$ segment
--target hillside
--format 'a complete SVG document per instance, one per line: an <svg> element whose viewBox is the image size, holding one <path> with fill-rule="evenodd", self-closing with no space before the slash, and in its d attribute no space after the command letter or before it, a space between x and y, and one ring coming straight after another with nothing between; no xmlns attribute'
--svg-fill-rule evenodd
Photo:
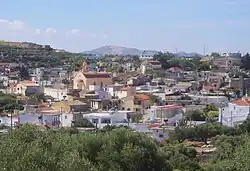
<svg viewBox="0 0 250 171"><path fill-rule="evenodd" d="M3 60L18 60L18 58L49 58L53 57L58 58L68 56L78 55L76 54L70 53L63 50L60 50L54 49L49 45L40 45L35 43L27 42L14 42L4 41L0 41L0 58Z"/></svg>
<svg viewBox="0 0 250 171"><path fill-rule="evenodd" d="M106 54L111 55L138 55L138 56L142 54L144 51L147 52L147 50L141 50L134 48L130 48L119 46L102 46L102 47L89 51L82 52L85 54L94 54L99 55L101 56ZM148 51L151 52L158 52L156 51Z"/></svg>

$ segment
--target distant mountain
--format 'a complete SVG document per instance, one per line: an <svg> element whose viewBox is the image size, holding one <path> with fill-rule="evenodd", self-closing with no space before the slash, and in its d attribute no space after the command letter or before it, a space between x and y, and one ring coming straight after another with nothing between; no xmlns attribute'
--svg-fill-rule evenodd
<svg viewBox="0 0 250 171"><path fill-rule="evenodd" d="M153 53L151 52L156 52L158 51L148 50L141 50L134 48L130 48L118 46L102 46L102 47L89 51L81 52L84 54L93 54L102 56L106 54L111 55L138 55L138 56L142 54L143 53L148 52Z"/></svg>
<svg viewBox="0 0 250 171"><path fill-rule="evenodd" d="M142 50L134 48L130 48L119 46L102 46L102 47L89 51L82 52L82 54L90 54L95 55L102 56L106 54L111 55L136 55L140 56L141 54L145 54L152 55L158 52L159 51L151 50ZM190 53L182 52L178 52L174 54L176 55L174 56L179 57L203 57L203 55L194 52Z"/></svg>
<svg viewBox="0 0 250 171"><path fill-rule="evenodd" d="M177 56L175 57L188 57L186 58L191 57L203 57L203 55L193 52L191 53L182 52L178 52L174 54Z"/></svg>

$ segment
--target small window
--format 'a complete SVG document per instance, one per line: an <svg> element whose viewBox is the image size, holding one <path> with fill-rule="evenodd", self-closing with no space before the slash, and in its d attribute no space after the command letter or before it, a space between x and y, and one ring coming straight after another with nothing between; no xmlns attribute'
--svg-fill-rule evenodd
<svg viewBox="0 0 250 171"><path fill-rule="evenodd" d="M67 116L65 116L65 119L67 119Z"/></svg>
<svg viewBox="0 0 250 171"><path fill-rule="evenodd" d="M92 119L92 123L98 123L98 119Z"/></svg>
<svg viewBox="0 0 250 171"><path fill-rule="evenodd" d="M163 134L159 134L159 138L163 138L164 137Z"/></svg>
<svg viewBox="0 0 250 171"><path fill-rule="evenodd" d="M105 123L110 124L111 122L112 121L108 118L102 118L101 121L101 123Z"/></svg>

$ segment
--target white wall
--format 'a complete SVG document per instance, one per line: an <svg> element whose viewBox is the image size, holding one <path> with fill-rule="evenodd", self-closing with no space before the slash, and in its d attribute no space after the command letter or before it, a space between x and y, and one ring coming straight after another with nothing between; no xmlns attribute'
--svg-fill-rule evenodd
<svg viewBox="0 0 250 171"><path fill-rule="evenodd" d="M225 125L230 126L234 126L236 123L241 122L242 122L247 119L248 116L250 111L250 107L248 106L238 106L232 103L228 103L230 104L226 107L222 108L219 109L219 121L220 123L222 118L222 124Z"/></svg>
<svg viewBox="0 0 250 171"><path fill-rule="evenodd" d="M61 118L62 127L71 127L71 126L73 119L73 114L63 114L62 113Z"/></svg>
<svg viewBox="0 0 250 171"><path fill-rule="evenodd" d="M52 97L59 100L68 100L67 89L56 89L52 88L44 87L44 91L43 89L44 94ZM66 96L65 98L63 97Z"/></svg>

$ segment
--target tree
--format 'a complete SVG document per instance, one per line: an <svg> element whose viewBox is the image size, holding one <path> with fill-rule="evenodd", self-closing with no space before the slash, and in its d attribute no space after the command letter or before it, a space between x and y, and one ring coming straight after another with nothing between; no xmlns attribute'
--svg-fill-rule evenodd
<svg viewBox="0 0 250 171"><path fill-rule="evenodd" d="M249 70L250 68L250 56L248 52L245 56L244 55L242 59L242 63L241 67L245 69L245 70Z"/></svg>
<svg viewBox="0 0 250 171"><path fill-rule="evenodd" d="M217 58L221 57L219 53L216 52L212 52L211 55L213 58Z"/></svg>
<svg viewBox="0 0 250 171"><path fill-rule="evenodd" d="M4 106L4 110L12 113L16 110L23 110L24 108L21 104L13 103L9 104L8 104Z"/></svg>
<svg viewBox="0 0 250 171"><path fill-rule="evenodd" d="M213 156L213 160L215 161L219 160L230 159L233 155L235 152L236 148L243 144L245 139L246 139L246 136L236 136L218 135L212 139L212 143L217 149L214 155Z"/></svg>
<svg viewBox="0 0 250 171"><path fill-rule="evenodd" d="M196 138L200 138L206 145L207 143L207 141L209 138L216 137L214 136L219 135L219 130L215 128L217 127L213 126L215 125L210 123L204 123L206 124L201 124L196 126L195 129L195 134Z"/></svg>
<svg viewBox="0 0 250 171"><path fill-rule="evenodd" d="M73 124L74 127L82 127L93 128L96 126L94 124L87 119L83 118L82 120L74 121Z"/></svg>
<svg viewBox="0 0 250 171"><path fill-rule="evenodd" d="M168 61L173 58L174 58L174 54L168 52L164 53L160 52L156 54L153 56L153 59L158 61L162 64L162 68L167 69L170 67L169 63Z"/></svg>
<svg viewBox="0 0 250 171"><path fill-rule="evenodd" d="M158 102L158 96L156 96L151 94L149 95L150 97L150 105L152 106L156 103Z"/></svg>
<svg viewBox="0 0 250 171"><path fill-rule="evenodd" d="M211 69L209 63L204 63L200 64L200 65L198 69L200 71L210 71Z"/></svg>
<svg viewBox="0 0 250 171"><path fill-rule="evenodd" d="M220 151L225 154L226 153L230 154L231 155L225 156L225 159L221 160L217 160L217 162L210 165L206 170L209 171L217 170L220 171L245 171L250 170L250 163L248 162L250 159L250 137L248 136L247 135L244 139L244 142L238 146L236 146L236 149L232 151L228 148L232 147L233 148L235 147L231 146L225 147L228 149L225 151ZM228 146L230 143L227 143ZM226 151L230 150L229 152Z"/></svg>
<svg viewBox="0 0 250 171"><path fill-rule="evenodd" d="M29 80L30 79L30 75L28 69L22 66L19 71L20 71L20 78L23 80Z"/></svg>
<svg viewBox="0 0 250 171"><path fill-rule="evenodd" d="M23 171L21 170L32 171L34 170L43 171L55 170L53 171L84 170L88 171L109 170L113 171L120 170L124 170L139 171L137 170L150 171L154 170L165 171L172 170L172 166L169 161L171 159L165 155L166 151L159 147L154 140L146 135L123 128L112 129L105 132L98 132L94 134L72 134L71 131L57 130L40 131L37 127L29 125L24 125L17 129L14 130L0 141L0 166L6 170L10 170ZM190 156L191 152L188 153Z"/></svg>
<svg viewBox="0 0 250 171"><path fill-rule="evenodd" d="M205 121L206 118L205 117L202 111L197 109L195 110L189 110L185 112L185 117L188 119L186 120L199 121Z"/></svg>
<svg viewBox="0 0 250 171"><path fill-rule="evenodd" d="M164 151L166 156L170 162L171 166L172 164L173 169L186 170L193 171L200 170L201 168L199 165L199 164L196 159L196 151L195 149L191 147L187 147L182 144L176 144L172 145L173 144L166 146L163 147L163 151Z"/></svg>
<svg viewBox="0 0 250 171"><path fill-rule="evenodd" d="M203 112L205 116L208 116L208 113L211 111L217 111L219 110L215 107L216 106L212 104L208 104L208 106L207 104L205 108L203 108Z"/></svg>
<svg viewBox="0 0 250 171"><path fill-rule="evenodd" d="M218 111L214 111L212 110L208 112L206 117L210 119L211 120L217 120L218 116L219 116L219 112Z"/></svg>
<svg viewBox="0 0 250 171"><path fill-rule="evenodd" d="M15 96L14 96L10 94L5 94L0 92L0 111L2 111L6 109L6 105L8 105L16 103L16 99Z"/></svg>
<svg viewBox="0 0 250 171"><path fill-rule="evenodd" d="M249 133L250 131L250 117L248 117L243 123L239 125L239 128L240 132L245 133Z"/></svg>
<svg viewBox="0 0 250 171"><path fill-rule="evenodd" d="M34 94L30 97L33 98L36 100L41 101L45 101L46 100L45 97L44 93L38 93Z"/></svg>

